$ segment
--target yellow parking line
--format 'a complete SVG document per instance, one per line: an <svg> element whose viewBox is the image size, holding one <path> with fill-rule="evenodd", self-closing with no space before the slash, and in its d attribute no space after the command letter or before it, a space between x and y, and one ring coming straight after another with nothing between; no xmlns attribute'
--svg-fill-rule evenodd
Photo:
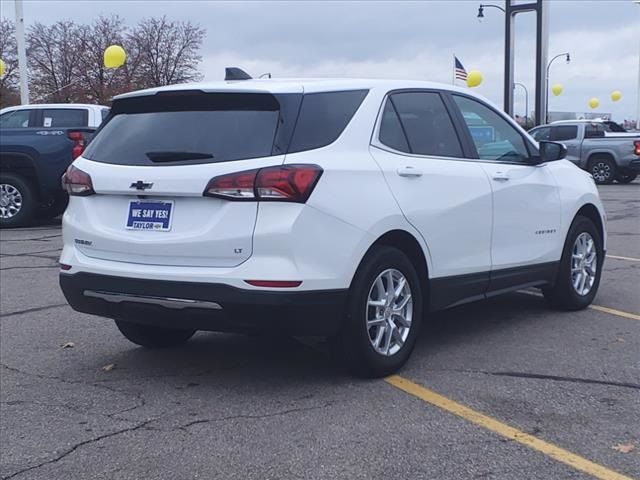
<svg viewBox="0 0 640 480"><path fill-rule="evenodd" d="M607 258L611 258L613 259L630 261L635 262L640 262L640 258L627 257L623 256L610 255L606 255Z"/></svg>
<svg viewBox="0 0 640 480"><path fill-rule="evenodd" d="M400 376L394 375L384 379L387 383L419 399L482 427L506 438L512 440L544 454L558 461L601 480L633 480L630 478L586 459L555 445L540 439L469 408L408 380Z"/></svg>
<svg viewBox="0 0 640 480"><path fill-rule="evenodd" d="M597 305L590 305L588 308L598 311L626 318L640 321L640 315L611 308Z"/></svg>
<svg viewBox="0 0 640 480"><path fill-rule="evenodd" d="M629 319L636 320L640 321L640 314L633 313L619 310L594 304L588 306L588 308L594 310ZM543 297L542 293L525 290L518 290L518 293L520 293L538 297Z"/></svg>

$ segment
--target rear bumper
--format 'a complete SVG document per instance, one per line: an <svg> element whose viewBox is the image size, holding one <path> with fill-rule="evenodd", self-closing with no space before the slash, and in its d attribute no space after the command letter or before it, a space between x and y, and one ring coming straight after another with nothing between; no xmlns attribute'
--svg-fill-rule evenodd
<svg viewBox="0 0 640 480"><path fill-rule="evenodd" d="M67 274L60 273L60 285L67 300L73 309L80 312L109 318L162 327L245 333L264 331L277 332L294 335L329 336L336 334L340 326L347 298L348 290L298 291L281 292L246 290L223 284L219 284L138 279L86 273Z"/></svg>

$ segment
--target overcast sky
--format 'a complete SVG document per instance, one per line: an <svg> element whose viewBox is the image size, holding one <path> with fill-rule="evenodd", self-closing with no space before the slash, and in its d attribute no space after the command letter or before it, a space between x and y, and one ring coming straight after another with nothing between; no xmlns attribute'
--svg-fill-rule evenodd
<svg viewBox="0 0 640 480"><path fill-rule="evenodd" d="M504 15L498 9L486 9L483 23L476 18L479 0L371 1L247 1L67 0L25 0L24 14L27 25L35 21L46 23L65 18L87 23L100 13L118 13L131 25L142 17L167 15L171 19L188 20L198 23L207 29L200 69L208 80L222 79L224 66L240 66L253 75L270 72L275 76L344 76L424 79L451 83L452 55L456 54L467 70L479 69L484 77L483 84L475 90L502 105ZM563 83L564 93L558 97L551 96L550 110L588 111L588 98L597 97L600 101L599 112L612 112L615 119L635 118L640 50L640 7L631 0L550 0L550 23L549 56L570 51L572 60L568 66L561 58L552 65L550 83ZM516 17L516 81L524 83L529 90L530 111L533 105L535 56L535 14L523 14ZM14 19L14 0L0 0L1 15ZM524 94L520 88L516 92L516 113L524 114ZM616 89L622 90L623 98L614 104L610 99L610 92ZM503 5L501 0L492 3Z"/></svg>

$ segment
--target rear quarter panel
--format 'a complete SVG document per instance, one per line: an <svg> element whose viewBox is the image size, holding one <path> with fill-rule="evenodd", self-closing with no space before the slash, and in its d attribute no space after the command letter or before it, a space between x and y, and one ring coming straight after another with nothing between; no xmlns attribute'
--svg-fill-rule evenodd
<svg viewBox="0 0 640 480"><path fill-rule="evenodd" d="M427 266L430 272L432 264L429 251L421 236L409 223L404 216L391 192L379 167L369 152L369 146L381 103L386 93L386 89L374 89L370 90L363 103L341 136L332 144L326 147L305 152L289 154L285 157L285 164L310 163L321 165L324 172L307 205L361 232L361 235L353 235L349 244L331 244L331 248L339 249L343 264L343 278L351 280L365 253L379 237L392 230L403 230L412 235L421 246L426 258ZM334 242L330 232L326 232L328 242Z"/></svg>

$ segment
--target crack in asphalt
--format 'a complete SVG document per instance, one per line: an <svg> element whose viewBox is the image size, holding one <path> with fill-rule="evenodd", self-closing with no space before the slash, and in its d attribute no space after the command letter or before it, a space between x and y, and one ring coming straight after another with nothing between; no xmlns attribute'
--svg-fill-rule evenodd
<svg viewBox="0 0 640 480"><path fill-rule="evenodd" d="M17 266L1 268L0 267L0 271L14 270L33 269L44 269L55 268L59 269L60 267L57 263L56 265L40 266Z"/></svg>
<svg viewBox="0 0 640 480"><path fill-rule="evenodd" d="M63 304L57 304L39 307L36 307L28 309L22 310L6 313L0 314L0 318L5 318L17 315L42 311L50 309L59 308L69 306L65 303Z"/></svg>
<svg viewBox="0 0 640 480"><path fill-rule="evenodd" d="M533 373L507 372L481 372L496 376L501 376L530 379L539 379L564 382L590 384L594 384L635 389L640 389L640 384L638 384L627 382L620 382L582 378L578 377L568 377Z"/></svg>
<svg viewBox="0 0 640 480"><path fill-rule="evenodd" d="M32 256L36 256L39 254L56 252L60 252L62 249L60 248L56 248L58 249L43 250L45 251L28 252L11 254L4 253L0 254L0 257L13 257Z"/></svg>
<svg viewBox="0 0 640 480"><path fill-rule="evenodd" d="M8 480L17 476L44 466L58 462L78 449L86 445L98 442L102 440L120 435L124 433L135 431L144 427L157 419L149 419L134 426L122 429L77 443L54 458L20 470L2 478L2 480Z"/></svg>
<svg viewBox="0 0 640 480"><path fill-rule="evenodd" d="M41 237L31 238L9 239L2 239L2 242L13 242L32 241L51 241L48 239L54 238L58 238L62 236L61 234L56 234L54 235L46 235Z"/></svg>
<svg viewBox="0 0 640 480"><path fill-rule="evenodd" d="M136 404L112 413L103 413L86 411L81 413L88 414L95 414L113 419L121 420L114 417L142 407L146 405L146 401L141 392L133 392L112 387L99 382L88 382L76 380L71 380L56 376L40 374L38 373L25 371L0 362L0 366L10 371L21 374L35 377L43 379L53 380L72 385L82 385L106 390L113 393L116 393L133 397L137 400Z"/></svg>
<svg viewBox="0 0 640 480"><path fill-rule="evenodd" d="M241 414L216 418L195 420L171 429L172 430L181 430L186 431L189 427L200 424L223 422L225 421L237 419L261 419L279 416L285 416L294 413L323 409L332 406L334 402L326 402L325 404L306 407L296 408L273 412L265 414L253 415Z"/></svg>
<svg viewBox="0 0 640 480"><path fill-rule="evenodd" d="M493 376L500 376L518 378L548 380L562 382L588 384L594 384L608 386L625 388L640 389L640 384L628 382L621 382L573 377L533 373L528 372L492 371L488 371L468 369L430 369L430 371L479 374Z"/></svg>

